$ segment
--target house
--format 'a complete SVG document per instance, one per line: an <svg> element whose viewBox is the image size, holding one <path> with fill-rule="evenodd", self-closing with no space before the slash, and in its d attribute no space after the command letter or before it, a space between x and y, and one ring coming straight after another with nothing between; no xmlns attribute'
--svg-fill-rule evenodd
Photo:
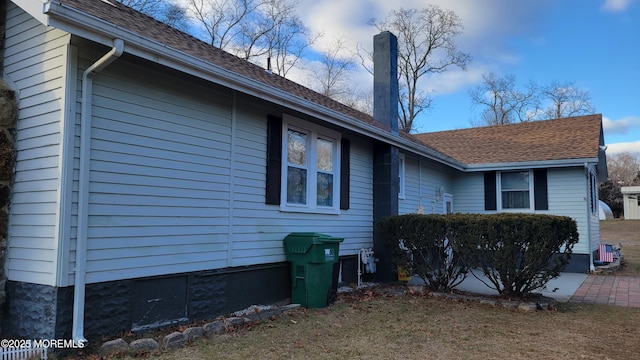
<svg viewBox="0 0 640 360"><path fill-rule="evenodd" d="M572 260L565 271L586 272L592 268L593 254L599 243L598 181L606 181L607 173L601 114L560 119L487 127L418 134L416 138L438 151L466 164L464 171L453 178L451 183L455 200L454 211L466 213L489 213L514 211L569 216L576 220L580 239L579 243L574 246Z"/></svg>
<svg viewBox="0 0 640 360"><path fill-rule="evenodd" d="M580 237L571 266L572 271L588 272L599 242L596 178L605 176L601 115L412 136L397 132L396 39L386 31L374 37L374 117L364 114L186 35L120 4L104 0L3 1L5 18L2 72L4 82L15 92L18 105L15 172L11 201L6 266L8 302L3 334L34 339L70 339L77 341L130 330L136 331L213 317L259 303L273 303L290 297L290 268L284 255L283 238L293 231L313 231L341 237L340 254L343 281L355 282L358 250L373 247L379 260L377 278L384 282L394 275L374 223L385 216L422 211L428 213L521 211L572 216L577 221Z"/></svg>
<svg viewBox="0 0 640 360"><path fill-rule="evenodd" d="M624 217L625 220L640 220L640 186L626 186L621 188L621 191L623 195Z"/></svg>

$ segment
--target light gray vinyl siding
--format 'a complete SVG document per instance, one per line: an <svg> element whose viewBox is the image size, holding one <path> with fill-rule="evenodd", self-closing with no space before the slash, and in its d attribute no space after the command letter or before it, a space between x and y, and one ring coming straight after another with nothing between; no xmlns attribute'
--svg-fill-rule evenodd
<svg viewBox="0 0 640 360"><path fill-rule="evenodd" d="M407 155L405 157L405 197L399 199L399 214L417 213L420 207L425 214L443 214L443 193L452 193L452 178L449 172L441 166L430 161ZM457 199L454 196L454 210Z"/></svg>
<svg viewBox="0 0 640 360"><path fill-rule="evenodd" d="M58 253L57 222L59 211L61 119L63 115L65 87L65 73L70 35L61 31L45 27L9 1L8 6L4 55L4 78L16 92L19 108L16 136L17 155L9 224L7 275L10 280L55 285Z"/></svg>
<svg viewBox="0 0 640 360"><path fill-rule="evenodd" d="M142 276L146 276L224 267L227 263L228 210L229 206L231 119L231 96L218 91L189 84L178 79L164 80L156 74L145 74L144 68L116 62L94 79L92 112L93 116L87 252L87 282L95 282Z"/></svg>
<svg viewBox="0 0 640 360"><path fill-rule="evenodd" d="M587 186L584 167L553 169L547 170L548 198L549 211L535 211L535 213L568 216L576 220L580 239L579 243L574 248L574 253L587 254L589 246L589 226L587 220L587 213L589 209L587 201ZM457 178L455 182L454 199L454 208L456 212L469 213L495 213L495 211L488 212L484 210L484 180L483 173L468 173Z"/></svg>
<svg viewBox="0 0 640 360"><path fill-rule="evenodd" d="M465 213L491 213L496 211L485 211L484 206L484 178L482 173L465 173L456 176L453 183L454 205L454 212Z"/></svg>
<svg viewBox="0 0 640 360"><path fill-rule="evenodd" d="M585 174L584 168L557 169L549 169L547 176L548 176L549 211L540 213L568 216L576 220L577 223L580 242L574 246L573 252L581 254L588 254L590 237L589 234L589 225L587 219L590 214L590 207L588 201L589 197L588 192L588 184Z"/></svg>
<svg viewBox="0 0 640 360"><path fill-rule="evenodd" d="M338 214L297 213L281 211L279 206L265 205L266 143L266 116L273 112L268 104L230 91L218 86L184 80L152 70L124 59L119 59L94 77L92 116L91 164L87 253L87 283L286 261L282 239L294 231L317 232L345 238L340 247L340 255L356 254L361 247L371 247L373 235L372 143L359 138L351 138L351 208ZM75 241L73 237L69 269L74 269ZM80 63L86 67L88 51L84 50Z"/></svg>

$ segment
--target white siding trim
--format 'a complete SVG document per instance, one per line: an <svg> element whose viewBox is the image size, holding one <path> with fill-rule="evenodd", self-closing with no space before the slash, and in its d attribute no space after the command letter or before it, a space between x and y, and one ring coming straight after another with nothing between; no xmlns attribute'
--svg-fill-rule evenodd
<svg viewBox="0 0 640 360"><path fill-rule="evenodd" d="M64 115L60 123L61 141L61 147L58 166L60 170L60 188L58 192L58 211L56 224L58 237L56 252L57 252L57 265L56 286L68 286L72 284L68 275L70 263L69 261L71 244L71 224L73 204L73 179L75 148L75 129L77 82L77 47L68 44L67 49L67 63L64 81L65 85L64 110Z"/></svg>

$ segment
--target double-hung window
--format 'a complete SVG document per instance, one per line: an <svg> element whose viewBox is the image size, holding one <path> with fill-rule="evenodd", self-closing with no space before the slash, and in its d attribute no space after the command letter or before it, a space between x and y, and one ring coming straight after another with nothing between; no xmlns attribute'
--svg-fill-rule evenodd
<svg viewBox="0 0 640 360"><path fill-rule="evenodd" d="M340 134L330 130L286 115L283 119L283 150L282 177L282 190L281 209L288 211L299 211L326 212L330 213L339 212L340 178Z"/></svg>
<svg viewBox="0 0 640 360"><path fill-rule="evenodd" d="M549 210L547 182L547 169L533 169L531 170L503 171L489 171L484 173L484 209L488 211L520 211L520 212Z"/></svg>
<svg viewBox="0 0 640 360"><path fill-rule="evenodd" d="M533 200L531 194L533 194L533 185L532 172L526 170L524 171L514 171L500 172L500 176L498 178L498 190L499 202L502 210L523 210L533 209Z"/></svg>

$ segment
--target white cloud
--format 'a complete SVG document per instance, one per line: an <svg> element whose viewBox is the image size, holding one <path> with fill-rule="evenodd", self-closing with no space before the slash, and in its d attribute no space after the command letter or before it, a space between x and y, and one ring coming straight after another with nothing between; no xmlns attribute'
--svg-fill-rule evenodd
<svg viewBox="0 0 640 360"><path fill-rule="evenodd" d="M640 135L640 116L631 116L616 120L612 120L606 117L603 117L603 129L606 136L613 135L622 135L632 133Z"/></svg>
<svg viewBox="0 0 640 360"><path fill-rule="evenodd" d="M424 81L422 87L425 91L437 94L449 94L464 90L480 81L482 72L498 69L502 64L515 64L521 62L521 56L507 45L508 39L517 36L529 36L532 43L544 46L544 42L540 42L541 36L537 31L546 11L554 4L551 0L535 0L523 2L514 2L510 0L490 0L478 1L456 0L405 0L400 4L386 0L358 0L354 1L336 0L300 0L299 14L305 24L314 32L322 32L325 36L313 47L319 51L325 50L333 39L341 38L348 42L349 46L354 50L358 44L369 50L377 30L367 24L371 18L384 19L392 9L407 8L423 8L430 4L454 11L462 20L464 31L456 40L460 50L472 54L474 59L465 72L460 69L452 68L443 73L430 76Z"/></svg>
<svg viewBox="0 0 640 360"><path fill-rule="evenodd" d="M481 64L472 63L466 70L454 68L443 73L435 74L426 78L421 81L421 87L437 95L444 95L466 90L471 86L474 86L482 81L482 74L488 72L487 67Z"/></svg>
<svg viewBox="0 0 640 360"><path fill-rule="evenodd" d="M611 155L620 153L625 152L629 152L639 157L640 159L640 141L634 141L630 142L624 142L608 144L606 151L607 155Z"/></svg>
<svg viewBox="0 0 640 360"><path fill-rule="evenodd" d="M620 12L625 10L635 1L633 0L605 0L605 2L602 7L603 10L613 12Z"/></svg>

